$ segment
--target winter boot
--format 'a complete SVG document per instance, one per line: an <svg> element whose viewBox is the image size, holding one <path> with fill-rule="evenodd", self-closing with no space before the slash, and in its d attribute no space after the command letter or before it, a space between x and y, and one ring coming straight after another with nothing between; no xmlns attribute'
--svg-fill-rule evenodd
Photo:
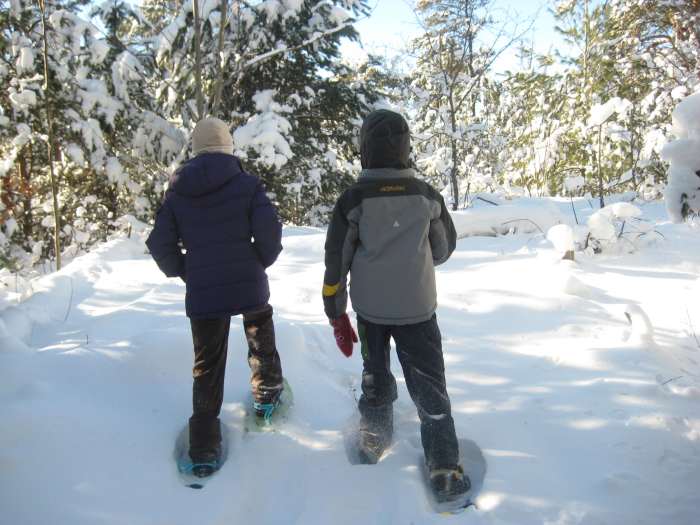
<svg viewBox="0 0 700 525"><path fill-rule="evenodd" d="M248 348L248 361L251 371L251 383L253 398L253 408L257 417L264 419L266 423L270 422L274 411L278 407L284 386L280 357L276 348L274 324L272 317L273 311L271 306L267 305L256 311L244 313L244 327Z"/></svg>
<svg viewBox="0 0 700 525"><path fill-rule="evenodd" d="M282 393L284 386L274 391L268 402L262 402L254 401L253 406L256 417L264 419L265 423L270 423L273 413L280 403Z"/></svg>
<svg viewBox="0 0 700 525"><path fill-rule="evenodd" d="M387 447L391 445L393 434L393 408L392 404L377 407L364 406L361 410L361 417L359 429L358 452L361 463L370 464L376 464L379 460Z"/></svg>
<svg viewBox="0 0 700 525"><path fill-rule="evenodd" d="M190 419L189 428L190 445L189 454L192 463L191 470L194 475L198 477L206 477L218 470L221 465L222 452L220 423L218 418L202 420L194 416Z"/></svg>
<svg viewBox="0 0 700 525"><path fill-rule="evenodd" d="M437 468L429 470L429 482L437 503L449 503L453 502L458 503L465 499L468 491L471 487L471 483L467 475L465 475L461 466L451 468Z"/></svg>

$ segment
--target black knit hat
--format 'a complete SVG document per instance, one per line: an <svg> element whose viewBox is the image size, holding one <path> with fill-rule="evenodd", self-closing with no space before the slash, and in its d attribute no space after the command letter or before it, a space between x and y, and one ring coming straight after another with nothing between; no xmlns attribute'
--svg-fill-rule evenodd
<svg viewBox="0 0 700 525"><path fill-rule="evenodd" d="M364 120L360 133L361 164L363 169L384 168L391 168L404 169L410 167L410 131L406 121L400 114L384 109L371 112Z"/></svg>

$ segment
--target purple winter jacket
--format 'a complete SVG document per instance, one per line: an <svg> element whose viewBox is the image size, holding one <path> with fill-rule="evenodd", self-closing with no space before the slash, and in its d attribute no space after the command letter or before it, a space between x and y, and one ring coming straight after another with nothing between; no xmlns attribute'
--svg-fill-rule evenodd
<svg viewBox="0 0 700 525"><path fill-rule="evenodd" d="M265 269L274 263L281 250L281 225L274 207L266 195L262 182L256 177L244 172L238 159L231 155L206 152L184 163L172 177L153 229L146 243L159 268L169 277L181 277L186 283L186 312L188 317L196 319L225 317L242 313L266 304L270 296L268 281Z"/></svg>

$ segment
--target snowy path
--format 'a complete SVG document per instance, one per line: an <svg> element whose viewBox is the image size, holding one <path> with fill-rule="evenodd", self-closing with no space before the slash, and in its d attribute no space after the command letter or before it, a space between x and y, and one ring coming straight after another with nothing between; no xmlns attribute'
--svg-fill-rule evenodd
<svg viewBox="0 0 700 525"><path fill-rule="evenodd" d="M0 327L0 504L3 523L110 524L422 524L426 523L594 525L609 524L694 524L700 511L700 351L691 331L700 329L700 240L685 226L661 225L666 241L638 255L586 259L572 267L556 262L543 241L529 236L464 239L438 274L440 305L438 317L443 335L448 384L458 435L478 442L487 458L488 474L476 508L454 518L432 515L423 493L417 461L420 456L417 419L395 362L401 392L396 407L396 444L377 466L349 466L344 452L343 431L353 416L361 365L358 349L349 361L337 351L320 304L324 231L286 228L283 255L270 273L278 339L285 373L294 389L296 405L289 422L281 433L244 436L241 429L248 374L241 320L232 321L223 421L229 428L232 439L228 463L202 492L180 485L172 458L174 440L189 415L191 351L189 325L183 313L183 285L161 276L136 239L112 241L45 280L47 288L19 307L0 314L9 335Z"/></svg>

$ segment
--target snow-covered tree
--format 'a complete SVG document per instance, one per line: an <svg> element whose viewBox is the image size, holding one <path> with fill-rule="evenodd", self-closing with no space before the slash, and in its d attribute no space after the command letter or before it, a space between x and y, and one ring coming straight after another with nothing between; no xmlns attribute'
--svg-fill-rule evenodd
<svg viewBox="0 0 700 525"><path fill-rule="evenodd" d="M153 185L157 178L150 176L154 165L162 166L183 148L184 136L151 110L153 97L149 97L146 69L131 51L144 49L140 42L125 40L140 19L129 3L111 0L92 8L92 15L100 21L92 23L85 2L41 2L45 16L47 63L44 72L42 12L32 1L12 0L7 10L0 10L3 21L1 34L3 59L0 73L9 88L0 95L0 176L2 180L3 226L3 259L29 265L43 255L57 258L60 253L50 241L51 230L59 223L58 240L74 252L104 238L116 227L115 220L123 214L149 215L160 195ZM47 146L51 135L51 149Z"/></svg>
<svg viewBox="0 0 700 525"><path fill-rule="evenodd" d="M669 180L665 195L666 207L673 222L680 222L691 216L700 214L700 91L684 99L673 112L674 133L677 138L665 146L662 153L664 157L670 164Z"/></svg>
<svg viewBox="0 0 700 525"><path fill-rule="evenodd" d="M566 81L563 75L549 72L546 67L552 63L550 57L540 57L541 65L532 66L530 70L511 73L502 83L502 93L497 111L498 117L498 126L505 138L503 175L501 183L510 193L520 193L520 188L524 188L529 195L555 194L561 191L563 181L566 177L579 176L583 168L574 156L567 155L567 145L564 139L569 127Z"/></svg>
<svg viewBox="0 0 700 525"><path fill-rule="evenodd" d="M491 0L421 0L415 5L426 31L413 42L413 50L416 56L416 65L412 80L412 96L416 114L413 125L416 137L415 146L418 166L427 175L443 185L449 184L453 210L459 206L462 185L469 191L470 176L479 174L487 184L492 177L492 164L487 161L491 147L487 106L491 80L486 76L496 57L509 43L502 30L490 41L485 40L486 30L494 24L489 14Z"/></svg>
<svg viewBox="0 0 700 525"><path fill-rule="evenodd" d="M531 61L530 71L515 72L503 82L501 121L509 145L505 171L509 182L518 182L530 191L558 194L575 186L578 191L599 196L602 202L605 194L626 189L640 190L652 196L659 180L665 177L666 168L658 154L670 131L670 105L687 91L693 76L687 68L673 80L664 80L664 75L649 60L648 41L640 37L640 32L652 33L663 26L665 34L673 34L675 27L662 21L677 18L681 12L671 1L653 11L662 18L653 23L645 10L646 24L643 29L630 13L642 16L638 6L644 3L647 11L652 8L647 3L624 0L602 3L585 0L563 0L555 4L556 26L567 42L566 51L552 56L540 56ZM670 73L682 68L667 68Z"/></svg>
<svg viewBox="0 0 700 525"><path fill-rule="evenodd" d="M368 10L365 0L269 0L255 4L225 0L200 1L195 15L192 2L175 3L147 0L144 5L144 13L154 29L153 48L161 81L156 95L168 118L179 120L189 130L201 116L212 115L232 123L237 138L236 150L246 159L246 166L262 176L285 218L294 222L314 221L322 217L342 187L349 183L350 164L356 154L353 146L358 122L376 97L366 83L358 81L354 71L340 60L340 38L356 38L353 21Z"/></svg>

